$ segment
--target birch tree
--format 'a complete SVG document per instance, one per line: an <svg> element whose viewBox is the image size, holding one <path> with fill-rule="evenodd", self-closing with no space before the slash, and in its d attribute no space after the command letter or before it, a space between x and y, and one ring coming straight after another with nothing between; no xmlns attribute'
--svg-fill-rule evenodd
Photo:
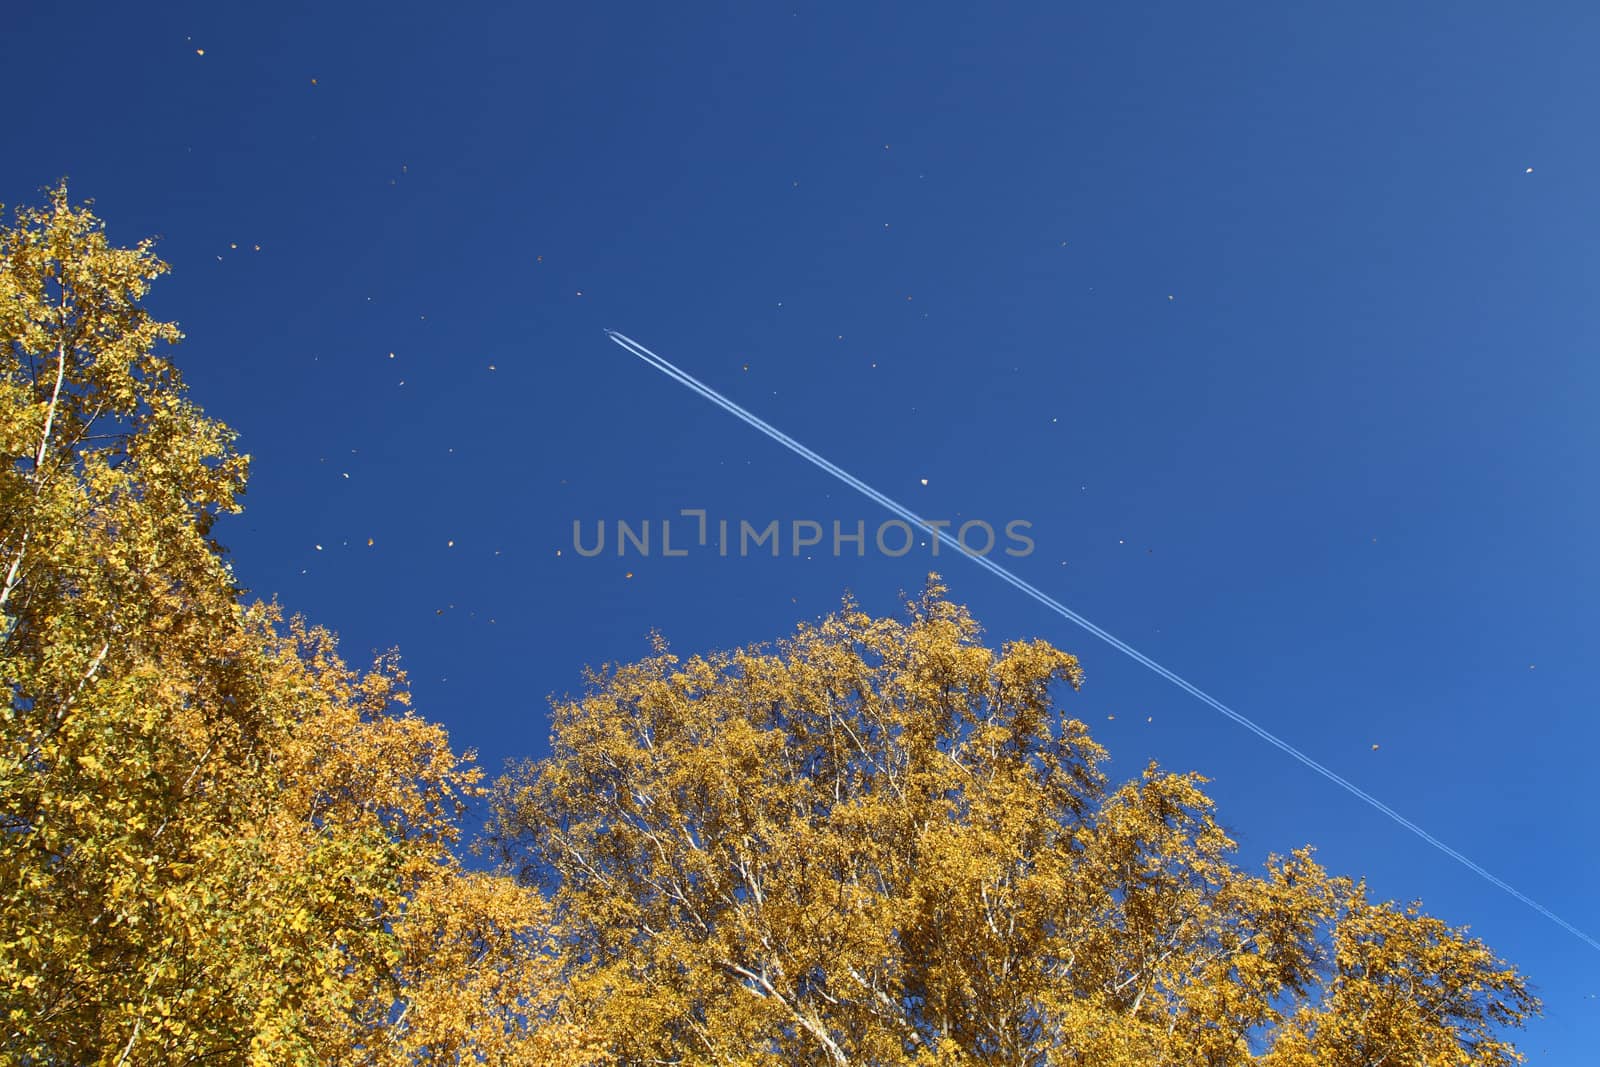
<svg viewBox="0 0 1600 1067"><path fill-rule="evenodd" d="M1240 868L1199 775L1148 767L1133 781L1112 785L1101 772L1106 753L1065 706L1084 678L1077 658L1042 641L1015 641L994 651L935 577L901 618L872 618L853 605L775 645L677 659L661 644L649 659L590 673L583 695L555 706L551 757L523 765L496 785L497 841L528 881L550 887L566 939L564 977L609 1050L627 1064L985 1064L1123 1067L1417 1063L1491 1067L1519 1059L1501 1035L1537 1009L1522 977L1468 935L1410 908L1369 901L1362 886L1326 873L1303 848L1249 872Z"/></svg>

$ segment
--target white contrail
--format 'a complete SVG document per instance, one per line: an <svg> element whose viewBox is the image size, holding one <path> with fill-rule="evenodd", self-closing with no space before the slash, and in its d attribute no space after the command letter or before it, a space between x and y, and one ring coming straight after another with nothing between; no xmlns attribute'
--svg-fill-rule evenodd
<svg viewBox="0 0 1600 1067"><path fill-rule="evenodd" d="M989 558L967 550L958 539L950 543L967 558L1057 614L1090 633L1335 784L1457 862L1599 951L1600 942L1334 771L1069 608ZM937 539L940 533L919 516L786 435L648 349L615 330L604 331L618 345L886 509L914 527Z"/></svg>

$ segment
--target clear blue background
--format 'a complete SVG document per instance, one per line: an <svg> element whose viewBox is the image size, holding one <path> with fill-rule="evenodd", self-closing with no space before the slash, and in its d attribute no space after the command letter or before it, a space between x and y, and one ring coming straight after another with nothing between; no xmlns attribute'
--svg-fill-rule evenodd
<svg viewBox="0 0 1600 1067"><path fill-rule="evenodd" d="M1533 976L1548 1010L1524 1040L1536 1063L1588 1064L1600 1036L1600 954L1277 752L959 558L577 558L572 521L659 520L702 506L714 517L879 523L874 507L608 343L603 326L631 334L879 488L931 517L1030 520L1038 548L1018 572L1309 752L1580 926L1599 932L1594 779L1600 373L1595 366L1600 10L1589 4L689 5L265 5L255 14L203 5L28 5L6 14L8 95L0 199L15 206L64 175L125 244L154 233L176 270L152 298L190 337L178 355L199 402L240 429L255 462L247 513L221 526L246 585L338 630L352 659L398 644L412 670L420 707L493 768L547 746L547 694L578 690L583 665L644 655L654 626L682 653L780 636L851 590L881 612L937 565L996 640L1042 635L1082 655L1089 683L1071 702L1130 776L1148 759L1206 773L1247 862L1312 841L1328 865L1472 929Z"/></svg>

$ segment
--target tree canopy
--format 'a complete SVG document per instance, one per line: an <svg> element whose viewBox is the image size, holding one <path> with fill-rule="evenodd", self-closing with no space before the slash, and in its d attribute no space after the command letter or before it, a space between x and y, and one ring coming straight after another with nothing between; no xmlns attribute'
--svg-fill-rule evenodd
<svg viewBox="0 0 1600 1067"><path fill-rule="evenodd" d="M0 231L0 961L0 1054L16 1064L996 1064L1496 1067L1521 1060L1504 1035L1539 1009L1523 977L1468 933L1323 870L1305 848L1244 871L1198 776L1152 767L1121 785L1103 774L1105 752L1064 708L1083 678L1078 660L1040 640L987 648L978 626L935 577L899 618L871 618L854 603L778 644L677 659L661 641L644 661L590 672L583 696L555 703L551 755L516 767L492 787L440 726L416 714L396 655L352 668L329 632L244 595L213 532L218 518L239 510L249 467L230 429L195 406L167 352L182 336L142 305L164 266L150 242L115 248L97 218L59 187ZM466 863L462 817L469 799L489 795L494 871Z"/></svg>
<svg viewBox="0 0 1600 1067"><path fill-rule="evenodd" d="M567 1041L551 1019L547 907L538 893L504 877L467 872L455 856L463 800L481 790L481 772L451 750L445 730L411 713L404 674L390 655L359 671L340 660L332 635L266 604L245 602L211 530L217 517L238 510L248 467L231 431L187 400L181 376L162 350L181 339L176 326L152 319L141 301L165 268L149 242L117 249L87 207L73 206L63 185L0 234L0 674L7 690L0 731L0 1048L16 1063L408 1063L471 1059L520 1064Z"/></svg>
<svg viewBox="0 0 1600 1067"><path fill-rule="evenodd" d="M606 1044L628 1063L1203 1065L1375 1067L1380 1064L1499 1065L1519 1058L1498 1033L1537 1009L1520 975L1469 936L1409 906L1371 901L1363 885L1327 874L1303 848L1253 873L1240 869L1199 776L1147 768L1137 780L1112 787L1099 769L1106 753L1058 703L1083 681L1078 660L1040 640L992 649L935 577L902 619L872 618L853 605L779 644L680 660L661 647L646 661L590 674L586 695L557 705L551 757L524 765L496 787L497 837L506 859L551 892L566 959L562 974Z"/></svg>

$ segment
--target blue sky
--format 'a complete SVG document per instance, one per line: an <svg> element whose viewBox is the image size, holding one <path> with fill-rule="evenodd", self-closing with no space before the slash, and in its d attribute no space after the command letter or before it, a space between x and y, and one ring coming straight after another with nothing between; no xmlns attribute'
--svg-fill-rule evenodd
<svg viewBox="0 0 1600 1067"><path fill-rule="evenodd" d="M1088 686L1069 702L1130 776L1148 759L1205 773L1248 863L1311 841L1329 866L1472 929L1533 976L1548 1010L1524 1042L1537 1063L1588 1063L1600 1023L1596 952L1219 716L959 558L856 558L578 557L571 522L660 521L697 506L720 518L877 525L887 514L608 343L601 328L626 332L868 482L931 518L1029 521L1037 549L1014 570L1335 769L1583 928L1600 932L1591 760L1600 568L1597 198L1600 14L1590 4L1466 5L773 5L277 6L254 13L196 4L34 6L8 17L7 74L29 93L9 110L0 202L21 204L64 175L125 243L155 233L174 270L151 301L189 335L178 356L198 401L239 429L255 464L247 512L221 526L245 585L338 630L352 659L398 644L422 707L490 766L546 748L548 694L578 690L584 665L642 656L656 627L680 653L778 637L851 591L879 612L936 566L996 640L1042 635L1082 656Z"/></svg>

